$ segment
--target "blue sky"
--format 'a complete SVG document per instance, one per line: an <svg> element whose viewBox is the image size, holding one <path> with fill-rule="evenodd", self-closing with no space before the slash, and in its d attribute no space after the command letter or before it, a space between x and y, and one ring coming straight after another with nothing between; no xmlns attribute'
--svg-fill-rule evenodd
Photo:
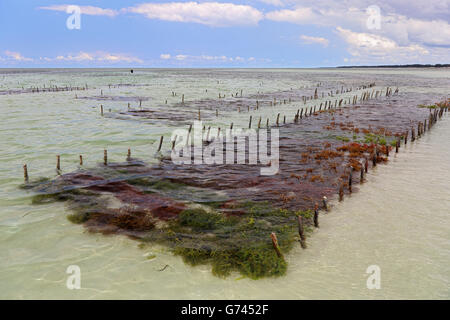
<svg viewBox="0 0 450 320"><path fill-rule="evenodd" d="M346 65L404 64L409 63L450 63L450 16L449 1L432 0L428 1L384 0L380 1L352 0L337 1L323 0L286 0L164 1L101 1L1 0L0 5L0 67L253 67L316 67ZM72 15L66 11L68 5L78 5L81 11L79 29L69 29L65 21Z"/></svg>

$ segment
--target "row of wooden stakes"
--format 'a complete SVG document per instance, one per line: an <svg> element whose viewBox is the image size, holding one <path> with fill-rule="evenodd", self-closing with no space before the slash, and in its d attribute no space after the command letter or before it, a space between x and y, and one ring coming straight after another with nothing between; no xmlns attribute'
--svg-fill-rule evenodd
<svg viewBox="0 0 450 320"><path fill-rule="evenodd" d="M427 118L423 122L419 122L417 126L417 137L419 138L436 123L438 119L442 118L444 113L448 112L448 107L444 107L439 110L435 109L435 111L430 113L427 124ZM306 237L304 231L304 222L302 216L298 215L297 220L300 245L304 249L306 249ZM279 257L283 257L275 233L271 233L271 238L273 247ZM369 160L367 157L364 163L361 167L360 176L360 183L364 183L364 175L368 172ZM319 207L318 203L315 203L313 222L315 227L319 229ZM344 183L341 183L338 191L339 201L343 201L344 197ZM376 151L371 156L372 162L372 166L375 167L379 153L378 147L376 147ZM352 176L353 168L351 168L349 173L348 184L349 192L352 193ZM326 197L324 195L323 200L323 208L327 213L329 210ZM413 126L411 129L411 141L416 141L415 129ZM400 139L397 139L395 147L395 152L398 153L400 145ZM406 146L408 139L408 132L405 132L404 143ZM389 146L386 146L387 156L389 156ZM392 94L388 90L388 94Z"/></svg>

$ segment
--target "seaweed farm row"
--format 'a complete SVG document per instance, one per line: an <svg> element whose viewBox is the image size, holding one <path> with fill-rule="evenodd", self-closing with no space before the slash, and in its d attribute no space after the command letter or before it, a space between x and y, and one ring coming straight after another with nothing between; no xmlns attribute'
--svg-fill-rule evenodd
<svg viewBox="0 0 450 320"><path fill-rule="evenodd" d="M70 211L69 220L84 225L90 232L125 235L140 242L162 245L191 265L210 264L214 275L225 277L236 271L252 279L284 275L288 267L285 257L293 246L300 245L306 250L309 236L313 229L320 226L320 214L331 212L334 204L359 189L358 184L366 182L366 173L389 161L405 144L414 142L427 133L448 110L449 101L430 101L414 95L400 96L399 90L390 88L376 89L372 83L355 89L340 88L326 93L331 100L303 107L307 102L311 103L322 95L316 89L307 96L293 90L244 96L238 91L229 99L222 98L179 102L190 107L190 112L177 110L178 104L158 108L158 114L147 108L105 113L101 105L101 114L107 117L131 116L133 122L142 118L170 120L179 126L188 126L186 137L175 136L169 141L159 140L157 164L133 157L131 149L123 162L111 162L105 149L103 161L96 166L85 166L81 156L79 170L59 175L56 179L34 178L32 170L25 167L25 184L21 187L34 192L33 205L44 205L56 201L64 201ZM260 175L260 169L273 163L250 163L251 152L248 141L245 161L240 163L219 162L212 164L194 162L197 149L193 144L192 120L209 120L230 111L241 113L262 111L268 109L295 103L288 117L280 112L273 118L258 116L253 113L239 124L231 122L227 127L202 126L200 135L202 150L214 144L217 151L236 150L241 127L254 129L259 138L262 133L268 137L267 147L272 146L272 134L276 129L279 136L279 167L275 175ZM179 164L173 162L172 155L180 137L185 152L192 156L191 162ZM59 156L56 169L61 169Z"/></svg>

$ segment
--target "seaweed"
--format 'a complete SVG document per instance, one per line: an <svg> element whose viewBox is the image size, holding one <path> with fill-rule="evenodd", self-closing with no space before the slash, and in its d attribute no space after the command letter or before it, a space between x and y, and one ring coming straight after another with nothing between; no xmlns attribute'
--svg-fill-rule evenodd
<svg viewBox="0 0 450 320"><path fill-rule="evenodd" d="M276 175L268 177L259 175L259 167L238 164L214 166L176 165L163 157L157 165L149 165L136 159L122 163L111 163L62 175L51 181L43 180L26 184L24 188L33 190L38 194L33 197L33 204L44 204L56 201L66 201L71 212L67 217L71 222L82 224L91 232L126 235L144 244L160 243L191 266L206 264L210 266L213 274L225 278L235 271L251 279L280 276L286 273L287 263L284 257L298 240L298 215L303 218L305 233L313 231L314 208L316 203L322 203L323 197L331 198L337 194L339 185L348 186L349 168L360 171L363 165L369 165L369 156L376 154L375 162L386 162L388 153L400 136L409 129L411 121L419 121L425 117L423 109L411 108L412 113L398 112L393 114L390 106L377 105L377 109L367 105L335 111L331 120L326 112L319 112L316 117L303 121L300 127L297 123L283 124L280 142L280 170ZM273 248L271 233L277 234L279 252ZM351 116L358 121L359 128L346 119ZM375 118L366 116L375 109Z"/></svg>
<svg viewBox="0 0 450 320"><path fill-rule="evenodd" d="M172 221L169 229L172 235L182 234L182 241L176 236L172 238L173 253L182 257L184 262L190 265L210 264L214 275L221 277L229 276L231 272L236 271L247 277L254 279L284 275L287 269L287 263L283 257L278 257L272 246L270 232L276 232L281 250L287 253L298 238L296 232L295 217L300 214L310 220L312 216L310 212L294 212L277 208L272 208L263 203L243 202L235 205L246 211L245 215L240 217L224 216L217 212L207 212L201 209L188 209L180 213L179 219ZM201 231L208 233L195 237L195 231ZM194 236L193 240L186 234Z"/></svg>

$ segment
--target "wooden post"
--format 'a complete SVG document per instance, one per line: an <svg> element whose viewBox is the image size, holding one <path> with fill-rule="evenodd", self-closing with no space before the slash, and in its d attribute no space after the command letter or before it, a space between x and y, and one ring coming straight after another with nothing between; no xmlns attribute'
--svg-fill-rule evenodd
<svg viewBox="0 0 450 320"><path fill-rule="evenodd" d="M103 111L103 107L101 104L100 108L101 112L101 116L105 115L104 114Z"/></svg>
<svg viewBox="0 0 450 320"><path fill-rule="evenodd" d="M81 155L79 155L80 165L81 167L83 164L83 156Z"/></svg>
<svg viewBox="0 0 450 320"><path fill-rule="evenodd" d="M275 250L278 256L279 257L281 258L282 256L278 243L276 235L273 231L271 234L272 243Z"/></svg>
<svg viewBox="0 0 450 320"><path fill-rule="evenodd" d="M104 164L106 167L107 163L107 151L105 148L104 153Z"/></svg>
<svg viewBox="0 0 450 320"><path fill-rule="evenodd" d="M250 116L249 121L249 126L248 126L250 130L251 128L252 120L252 116Z"/></svg>
<svg viewBox="0 0 450 320"><path fill-rule="evenodd" d="M131 150L132 149L128 148L127 156L127 160L130 160L131 158Z"/></svg>
<svg viewBox="0 0 450 320"><path fill-rule="evenodd" d="M317 228L319 228L318 213L318 205L319 204L315 203L314 216L314 226Z"/></svg>
<svg viewBox="0 0 450 320"><path fill-rule="evenodd" d="M327 198L326 196L323 196L323 206L325 211L328 211Z"/></svg>
<svg viewBox="0 0 450 320"><path fill-rule="evenodd" d="M343 201L344 193L344 187L342 182L339 189L339 200L340 202Z"/></svg>
<svg viewBox="0 0 450 320"><path fill-rule="evenodd" d="M182 94L182 104L184 104L184 94Z"/></svg>
<svg viewBox="0 0 450 320"><path fill-rule="evenodd" d="M279 119L280 113L277 114L276 123L277 128L279 125Z"/></svg>
<svg viewBox="0 0 450 320"><path fill-rule="evenodd" d="M348 188L350 193L352 193L352 176L353 168L351 168L350 171L349 175L349 179L348 184L349 184Z"/></svg>
<svg viewBox="0 0 450 320"><path fill-rule="evenodd" d="M58 155L56 156L57 160L56 168L59 172L60 170L60 155Z"/></svg>
<svg viewBox="0 0 450 320"><path fill-rule="evenodd" d="M24 174L24 178L25 182L28 182L29 178L28 173L27 166L25 163L23 166Z"/></svg>
<svg viewBox="0 0 450 320"><path fill-rule="evenodd" d="M206 141L209 141L210 129L212 127L208 126L207 135L206 137Z"/></svg>
<svg viewBox="0 0 450 320"><path fill-rule="evenodd" d="M175 144L176 144L177 136L176 134L173 141L172 140L172 145L171 149L174 150Z"/></svg>
<svg viewBox="0 0 450 320"><path fill-rule="evenodd" d="M160 140L159 146L157 151L159 152L161 149L163 141L163 135L162 137L161 135Z"/></svg>
<svg viewBox="0 0 450 320"><path fill-rule="evenodd" d="M300 243L302 248L305 249L306 249L307 245L306 244L306 238L304 234L304 229L302 216L299 215L298 218L298 230L300 238Z"/></svg>

